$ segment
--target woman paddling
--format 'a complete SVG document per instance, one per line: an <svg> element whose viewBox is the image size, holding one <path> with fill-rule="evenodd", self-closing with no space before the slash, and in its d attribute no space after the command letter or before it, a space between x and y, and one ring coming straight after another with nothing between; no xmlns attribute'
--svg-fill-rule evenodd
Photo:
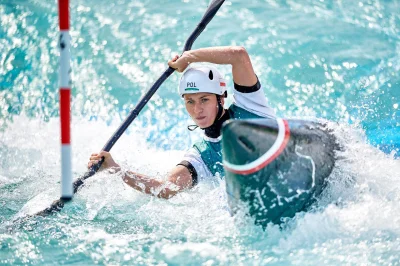
<svg viewBox="0 0 400 266"><path fill-rule="evenodd" d="M249 55L243 47L214 47L188 51L183 53L181 57L177 55L167 64L179 72L184 72L179 82L179 93L183 98L187 111L195 123L196 127L200 127L204 132L203 140L193 146L184 156L183 160L168 173L167 180L163 181L136 172L126 171L123 175L123 180L130 186L142 192L164 198L170 198L179 192L192 187L206 178L214 175L224 176L222 163L221 140L220 132L223 122L229 119L262 118L275 118L275 113L268 104L260 83L254 71ZM232 73L234 84L233 94L234 102L228 109L224 109L224 100L227 96L225 80L216 68L210 66L188 67L193 62L206 62L216 64L230 64L232 68ZM113 159L109 152L102 151L91 155L88 165L89 168L104 157L104 161L100 170L111 168L119 171L120 167Z"/></svg>

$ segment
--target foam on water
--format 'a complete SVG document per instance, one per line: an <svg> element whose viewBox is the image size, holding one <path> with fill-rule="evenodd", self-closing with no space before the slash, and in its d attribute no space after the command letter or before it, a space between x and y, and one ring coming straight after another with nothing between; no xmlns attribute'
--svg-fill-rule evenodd
<svg viewBox="0 0 400 266"><path fill-rule="evenodd" d="M57 91L57 7L53 2L34 0L5 0L0 5L0 264L76 264L138 264L211 265L354 264L396 265L400 261L399 162L398 143L400 114L399 110L400 30L399 4L395 1L322 1L306 0L226 1L215 19L196 42L194 48L224 45L244 45L249 52L268 99L280 116L312 116L341 122L332 126L344 148L324 193L312 209L284 222L282 226L270 225L264 231L242 212L231 218L227 206L224 181L213 179L169 200L164 200L141 194L124 184L119 175L102 172L88 179L84 187L60 213L45 218L37 217L21 225L12 226L13 218L35 212L59 197L60 155ZM73 174L75 179L84 173L89 156L101 148L142 94L166 67L167 60L182 49L183 43L202 15L208 1L103 1L75 0L71 2L72 36L73 123L72 130ZM185 128L190 122L176 92L177 75L173 75L156 94L133 124L112 149L113 156L124 168L144 173L162 179L167 171L182 159L183 152L199 137L200 132L189 133ZM378 145L384 153L367 143Z"/></svg>
<svg viewBox="0 0 400 266"><path fill-rule="evenodd" d="M321 198L310 212L300 213L293 219L286 220L281 229L276 225L269 225L265 231L254 225L250 218L241 213L234 217L230 216L227 206L224 182L215 178L191 191L182 193L169 200L163 200L139 193L124 184L119 174L102 172L88 179L85 185L75 196L74 201L66 205L61 213L45 218L35 218L9 233L4 224L10 225L11 216L3 224L0 232L3 253L0 257L1 263L37 263L52 258L60 262L78 264L88 260L101 263L132 261L139 263L154 263L162 261L172 264L181 264L189 261L193 265L208 262L229 264L238 262L242 264L291 263L311 264L328 263L393 263L399 260L400 230L398 226L400 219L398 202L400 197L399 175L400 171L400 161L367 144L364 132L358 128L345 125L332 125L344 147L328 185ZM59 197L59 165L58 120L53 118L47 123L19 116L3 134L2 169L10 169L1 185L2 201L9 203L15 200L14 206L4 206L17 216L37 211L39 206L44 206ZM180 160L183 151L168 151L152 148L142 141L141 129L134 127L129 135L124 135L113 151L124 169L129 169L163 178L170 167ZM75 178L84 173L88 155L98 149L99 139L107 139L114 129L102 122L75 121L73 128L74 174ZM54 254L52 250L54 246L64 246ZM24 131L24 136L17 134ZM19 178L12 178L9 173Z"/></svg>

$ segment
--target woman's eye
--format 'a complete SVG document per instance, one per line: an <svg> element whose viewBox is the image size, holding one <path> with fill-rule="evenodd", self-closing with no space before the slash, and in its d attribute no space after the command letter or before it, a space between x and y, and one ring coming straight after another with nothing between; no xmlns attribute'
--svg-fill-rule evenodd
<svg viewBox="0 0 400 266"><path fill-rule="evenodd" d="M203 98L202 101L202 103L204 103L208 101L208 99L207 98Z"/></svg>
<svg viewBox="0 0 400 266"><path fill-rule="evenodd" d="M193 101L189 101L191 100L187 101L187 104L193 104Z"/></svg>

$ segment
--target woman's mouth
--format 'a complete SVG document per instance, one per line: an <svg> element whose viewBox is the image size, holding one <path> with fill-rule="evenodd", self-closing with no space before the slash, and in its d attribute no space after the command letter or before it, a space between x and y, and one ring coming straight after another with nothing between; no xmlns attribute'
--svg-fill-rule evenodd
<svg viewBox="0 0 400 266"><path fill-rule="evenodd" d="M196 120L199 121L200 121L206 118L206 116L202 116L200 117L196 117Z"/></svg>

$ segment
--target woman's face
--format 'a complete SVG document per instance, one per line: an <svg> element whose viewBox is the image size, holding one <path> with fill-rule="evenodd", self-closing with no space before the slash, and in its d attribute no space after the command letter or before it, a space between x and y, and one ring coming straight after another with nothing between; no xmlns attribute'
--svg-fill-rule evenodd
<svg viewBox="0 0 400 266"><path fill-rule="evenodd" d="M185 94L184 97L185 105L188 112L198 127L202 128L206 128L212 125L215 120L216 116L218 112L218 105L217 98L215 94L207 93L197 93L193 94ZM221 97L221 104L224 105L224 98Z"/></svg>

